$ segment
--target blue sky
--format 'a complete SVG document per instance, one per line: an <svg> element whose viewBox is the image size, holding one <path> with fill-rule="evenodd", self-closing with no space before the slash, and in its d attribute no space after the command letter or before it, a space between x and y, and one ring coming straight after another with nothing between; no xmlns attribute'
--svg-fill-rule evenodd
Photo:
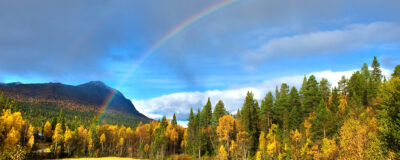
<svg viewBox="0 0 400 160"><path fill-rule="evenodd" d="M152 1L121 0L117 1L84 1L72 0L55 2L48 0L30 1L0 0L0 82L42 83L49 82L60 82L68 84L79 84L94 80L100 80L122 92L127 98L132 99L138 110L154 118L164 114L170 117L174 111L178 114L178 119L184 120L190 107L201 107L207 97L211 97L213 104L220 99L224 101L230 111L235 111L244 97L246 89L259 93L258 99L268 90L278 84L290 81L295 87L303 79L300 77L312 73L329 77L333 86L336 77L360 68L364 62L370 63L373 56L377 56L383 68L388 74L400 61L400 18L399 1L357 0L349 2L345 0L331 1L309 0L305 1L287 0L241 0L221 8L190 25L167 41L142 62L134 71L128 69L153 45L175 27L203 10L221 2L221 0L194 1L190 0ZM297 77L300 81L291 81Z"/></svg>

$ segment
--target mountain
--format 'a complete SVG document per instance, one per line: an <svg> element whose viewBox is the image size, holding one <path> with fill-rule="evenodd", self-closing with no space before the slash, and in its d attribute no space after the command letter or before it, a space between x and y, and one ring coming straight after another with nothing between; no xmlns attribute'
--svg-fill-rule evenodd
<svg viewBox="0 0 400 160"><path fill-rule="evenodd" d="M13 98L19 101L40 102L47 102L55 104L60 107L72 110L93 112L92 111L99 113L104 108L104 104L108 102L109 99L112 95L113 97L106 112L113 112L133 116L145 120L150 120L148 117L137 111L131 101L124 97L122 93L117 90L110 87L100 81L93 81L79 85L68 85L60 83L23 84L19 82L13 83L0 83L0 93L3 93L5 97Z"/></svg>

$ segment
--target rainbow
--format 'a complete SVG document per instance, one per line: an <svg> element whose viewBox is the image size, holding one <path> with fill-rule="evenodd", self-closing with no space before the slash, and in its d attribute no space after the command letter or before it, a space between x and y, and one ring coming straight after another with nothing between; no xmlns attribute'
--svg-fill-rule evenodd
<svg viewBox="0 0 400 160"><path fill-rule="evenodd" d="M219 10L235 2L240 1L238 0L223 0L218 3L216 3L192 16L178 25L174 27L166 34L153 44L142 56L140 56L138 60L129 68L129 72L125 74L117 86L121 86L136 69L155 51L162 46L172 38L194 23L218 10ZM99 113L98 118L99 124L105 113L110 104L115 96L117 92L113 91L107 98L105 102L103 104Z"/></svg>

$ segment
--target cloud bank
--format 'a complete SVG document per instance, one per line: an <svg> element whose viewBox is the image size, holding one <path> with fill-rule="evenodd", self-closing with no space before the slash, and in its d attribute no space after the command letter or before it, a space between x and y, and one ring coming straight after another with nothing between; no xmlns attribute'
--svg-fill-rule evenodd
<svg viewBox="0 0 400 160"><path fill-rule="evenodd" d="M340 30L322 31L277 38L269 40L268 42L262 45L257 49L249 52L246 56L249 62L262 62L268 59L274 59L286 57L297 57L317 55L329 53L341 53L347 50L354 49L358 47L366 47L371 44L390 42L399 43L400 39L400 23L388 22L376 22L369 24L354 24L346 26L344 29Z"/></svg>
<svg viewBox="0 0 400 160"><path fill-rule="evenodd" d="M254 95L254 98L260 101L268 91L274 92L276 86L282 83L286 83L291 86L295 86L299 89L303 80L304 75L294 75L275 79L267 80L255 85L243 86L235 88L223 90L210 90L203 92L184 92L169 94L154 98L143 100L132 100L137 110L153 119L158 119L165 115L170 118L175 113L177 116L178 120L187 120L191 106L196 111L204 106L209 96L213 106L217 103L218 99L223 101L227 110L232 113L236 112L238 108L242 107L247 91L252 91ZM313 72L305 76L315 75L318 81L322 78L327 78L332 85L333 86L337 86L337 82L341 79L342 76L350 77L355 70L333 72L329 70L324 71ZM382 75L389 76L391 72L386 69L382 69Z"/></svg>

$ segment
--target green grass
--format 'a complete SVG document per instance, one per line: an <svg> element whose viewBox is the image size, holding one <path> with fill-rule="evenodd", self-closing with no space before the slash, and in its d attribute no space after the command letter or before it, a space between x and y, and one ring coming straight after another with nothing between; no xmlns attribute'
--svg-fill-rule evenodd
<svg viewBox="0 0 400 160"><path fill-rule="evenodd" d="M118 157L100 157L98 158L66 158L61 160L139 160L134 158Z"/></svg>

